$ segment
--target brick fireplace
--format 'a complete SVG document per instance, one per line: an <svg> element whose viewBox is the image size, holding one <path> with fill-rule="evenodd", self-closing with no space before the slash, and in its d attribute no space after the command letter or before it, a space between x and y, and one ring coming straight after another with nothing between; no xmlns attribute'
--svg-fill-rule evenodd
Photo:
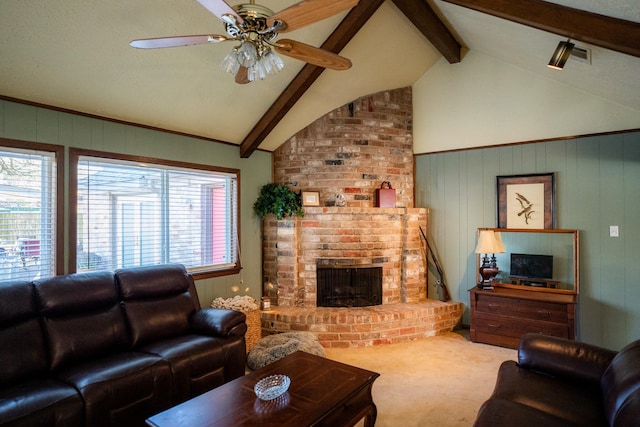
<svg viewBox="0 0 640 427"><path fill-rule="evenodd" d="M319 193L320 206L304 207L305 217L281 220L269 216L263 222L263 256L265 292L272 300L272 310L262 313L262 327L267 333L294 330L315 331L324 346L359 346L415 339L451 330L462 316L462 304L427 299L427 267L419 227L426 229L428 209L414 207L413 183L414 165L412 146L411 88L404 88L371 95L337 109L318 120L283 144L274 154L274 182L287 184L295 191L314 191ZM318 307L317 268L362 268L368 266L381 267L381 303L357 307ZM396 208L376 208L374 194L383 181L390 181L396 192ZM337 194L346 202L343 206L336 206Z"/></svg>
<svg viewBox="0 0 640 427"><path fill-rule="evenodd" d="M264 220L263 260L266 282L276 284L269 295L274 305L285 307L317 307L317 267L360 267L374 265L382 266L382 304L419 302L426 300L426 270L424 254L419 232L419 226L426 227L427 219L427 210L423 208L366 208L315 207L306 209L304 218L277 220L272 217Z"/></svg>

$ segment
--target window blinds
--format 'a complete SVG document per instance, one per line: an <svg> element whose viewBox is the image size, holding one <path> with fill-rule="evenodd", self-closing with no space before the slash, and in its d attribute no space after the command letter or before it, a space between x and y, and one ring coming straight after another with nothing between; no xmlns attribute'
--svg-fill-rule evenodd
<svg viewBox="0 0 640 427"><path fill-rule="evenodd" d="M80 156L78 161L77 194L77 271L107 269L172 262L181 263L192 270L207 270L233 267L237 262L237 174L197 169L181 168L157 164L141 164L136 162Z"/></svg>
<svg viewBox="0 0 640 427"><path fill-rule="evenodd" d="M0 147L0 280L31 280L53 276L55 272L56 200L56 167L55 154L51 152Z"/></svg>

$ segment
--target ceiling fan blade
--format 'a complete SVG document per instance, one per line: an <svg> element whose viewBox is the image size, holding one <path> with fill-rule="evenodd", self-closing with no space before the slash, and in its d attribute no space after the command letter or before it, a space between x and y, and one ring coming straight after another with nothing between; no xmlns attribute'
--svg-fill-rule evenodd
<svg viewBox="0 0 640 427"><path fill-rule="evenodd" d="M240 66L235 76L235 82L239 84L246 84L251 82L248 78L248 68L243 66Z"/></svg>
<svg viewBox="0 0 640 427"><path fill-rule="evenodd" d="M267 19L268 25L273 25L276 20L284 22L287 26L283 29L279 29L278 32L285 32L292 31L305 26L330 17L343 11L351 8L357 5L360 0L304 0L278 12Z"/></svg>
<svg viewBox="0 0 640 427"><path fill-rule="evenodd" d="M226 22L223 15L230 15L234 16L237 23L242 23L243 21L242 17L237 14L234 9L230 6L223 0L197 0L200 4L221 20Z"/></svg>
<svg viewBox="0 0 640 427"><path fill-rule="evenodd" d="M315 65L335 70L346 70L350 68L352 64L350 60L331 52L297 41L286 39L280 39L275 49L280 54L304 61L309 63Z"/></svg>
<svg viewBox="0 0 640 427"><path fill-rule="evenodd" d="M187 36L179 36L155 38L143 39L139 39L131 41L130 44L132 47L146 49L159 48L176 47L220 42L232 39L230 39L221 35L191 35Z"/></svg>

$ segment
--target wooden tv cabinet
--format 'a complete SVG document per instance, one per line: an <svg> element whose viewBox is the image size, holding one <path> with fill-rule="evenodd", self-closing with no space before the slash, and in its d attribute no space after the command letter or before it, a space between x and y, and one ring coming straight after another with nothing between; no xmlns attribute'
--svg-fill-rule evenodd
<svg viewBox="0 0 640 427"><path fill-rule="evenodd" d="M493 290L482 290L476 287L470 290L470 337L472 341L517 349L521 336L528 332L538 333L571 339L575 339L575 311L577 299L577 295L560 293L538 292L531 290L503 288L496 284Z"/></svg>

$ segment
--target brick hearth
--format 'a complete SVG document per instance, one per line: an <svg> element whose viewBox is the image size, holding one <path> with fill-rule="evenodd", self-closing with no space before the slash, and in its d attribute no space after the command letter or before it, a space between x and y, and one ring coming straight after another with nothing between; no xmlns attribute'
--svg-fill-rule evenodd
<svg viewBox="0 0 640 427"><path fill-rule="evenodd" d="M317 335L323 347L361 347L410 341L450 332L460 320L464 308L462 303L428 300L424 302L405 304L401 303L380 305L368 307L336 308L314 307L276 307L261 314L263 333L267 334L296 331L309 331Z"/></svg>

